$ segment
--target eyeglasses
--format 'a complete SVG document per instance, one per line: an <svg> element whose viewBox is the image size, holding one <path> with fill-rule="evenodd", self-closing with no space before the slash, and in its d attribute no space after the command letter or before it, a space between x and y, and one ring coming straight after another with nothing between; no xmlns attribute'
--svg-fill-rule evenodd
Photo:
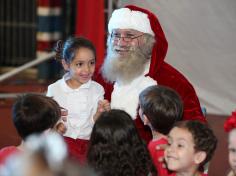
<svg viewBox="0 0 236 176"><path fill-rule="evenodd" d="M139 35L135 36L123 36L122 38L121 34L117 33L112 33L111 36L111 40L115 41L116 42L121 40L122 39L126 42L131 42L131 41L144 35L143 33Z"/></svg>

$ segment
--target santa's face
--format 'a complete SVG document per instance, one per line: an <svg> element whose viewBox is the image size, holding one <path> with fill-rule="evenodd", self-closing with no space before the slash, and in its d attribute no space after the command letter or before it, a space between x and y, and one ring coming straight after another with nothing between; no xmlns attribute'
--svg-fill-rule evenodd
<svg viewBox="0 0 236 176"><path fill-rule="evenodd" d="M146 63L149 61L154 41L155 41L153 37L148 34L143 33L135 30L127 29L114 29L111 34L107 41L107 55L102 68L102 73L104 78L109 81L112 82L119 80L124 83L128 83L143 73Z"/></svg>
<svg viewBox="0 0 236 176"><path fill-rule="evenodd" d="M115 52L120 55L122 56L126 56L128 54L137 47L141 47L143 44L143 35L145 34L136 30L130 29L114 29L110 37L112 47L114 51ZM122 58L121 56L120 58Z"/></svg>

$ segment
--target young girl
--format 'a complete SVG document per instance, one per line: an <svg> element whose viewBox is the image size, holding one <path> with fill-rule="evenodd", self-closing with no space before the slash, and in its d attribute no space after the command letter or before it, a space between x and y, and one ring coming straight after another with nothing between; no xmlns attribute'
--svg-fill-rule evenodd
<svg viewBox="0 0 236 176"><path fill-rule="evenodd" d="M47 96L52 96L58 103L62 107L68 110L67 123L66 121L67 130L64 135L66 141L68 145L70 155L84 162L86 154L88 141L95 121L98 117L100 113L106 110L110 110L110 105L108 101L103 99L104 94L104 90L102 86L96 82L91 80L95 70L96 57L96 53L95 48L92 43L88 40L84 38L77 38L73 37L66 40L64 44L60 41L58 41L56 49L56 59L60 59L63 67L66 72L62 79L59 80L52 84L48 86Z"/></svg>
<svg viewBox="0 0 236 176"><path fill-rule="evenodd" d="M103 112L100 117L95 123L91 136L90 145L88 151L88 163L99 175L104 176L142 176L155 175L155 169L152 163L151 158L145 144L144 143L139 135L131 116L124 111L114 109L107 112Z"/></svg>
<svg viewBox="0 0 236 176"><path fill-rule="evenodd" d="M168 146L165 151L165 158L168 169L175 172L171 175L176 176L206 176L206 174L201 173L203 170L203 166L211 159L216 148L217 143L217 139L212 130L205 125L198 121L194 121L190 120L191 121L183 121L177 122L171 130L168 136Z"/></svg>
<svg viewBox="0 0 236 176"><path fill-rule="evenodd" d="M225 131L229 133L228 136L228 148L229 154L228 159L229 157L229 163L231 167L232 170L229 172L228 176L236 176L236 111L234 111L230 117L225 121L224 126Z"/></svg>

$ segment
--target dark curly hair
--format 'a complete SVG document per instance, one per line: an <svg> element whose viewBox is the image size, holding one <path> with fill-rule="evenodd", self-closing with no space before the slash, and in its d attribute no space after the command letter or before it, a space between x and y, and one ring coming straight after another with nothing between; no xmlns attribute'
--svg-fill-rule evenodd
<svg viewBox="0 0 236 176"><path fill-rule="evenodd" d="M156 176L156 174L151 158L145 144L140 137L132 119L125 111L121 110L116 110L114 109L107 112L103 112L96 122L93 128L91 136L90 143L87 156L88 164L98 173L102 176L145 176L151 173Z"/></svg>
<svg viewBox="0 0 236 176"><path fill-rule="evenodd" d="M60 40L57 42L55 48L54 46L54 50L56 53L55 58L56 60L60 60L64 59L67 63L70 63L74 58L77 50L81 48L86 48L90 49L93 53L96 60L96 51L95 47L91 41L86 38L82 37L70 37L64 42L61 40Z"/></svg>
<svg viewBox="0 0 236 176"><path fill-rule="evenodd" d="M200 164L199 170L201 171L203 170L203 166L209 161L210 161L212 157L217 146L217 139L212 129L210 129L207 125L195 120L187 120L189 121L185 121L175 122L177 123L173 126L175 127L187 129L192 135L193 136L194 144L195 151L202 151L206 152L206 157L204 161Z"/></svg>
<svg viewBox="0 0 236 176"><path fill-rule="evenodd" d="M140 93L139 98L140 107L145 115L146 115L151 124L152 128L156 131L165 135L167 135L173 126L176 121L178 121L182 120L183 110L183 105L180 97L177 92L170 88L163 86L157 85L153 85L155 86L150 86L145 89Z"/></svg>

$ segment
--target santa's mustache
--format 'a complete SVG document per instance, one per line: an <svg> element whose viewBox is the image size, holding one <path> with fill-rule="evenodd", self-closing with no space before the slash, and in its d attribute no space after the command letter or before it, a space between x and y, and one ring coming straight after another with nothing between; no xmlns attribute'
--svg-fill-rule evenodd
<svg viewBox="0 0 236 176"><path fill-rule="evenodd" d="M114 46L112 49L112 51L117 52L122 51L131 52L135 51L135 48L131 46Z"/></svg>

